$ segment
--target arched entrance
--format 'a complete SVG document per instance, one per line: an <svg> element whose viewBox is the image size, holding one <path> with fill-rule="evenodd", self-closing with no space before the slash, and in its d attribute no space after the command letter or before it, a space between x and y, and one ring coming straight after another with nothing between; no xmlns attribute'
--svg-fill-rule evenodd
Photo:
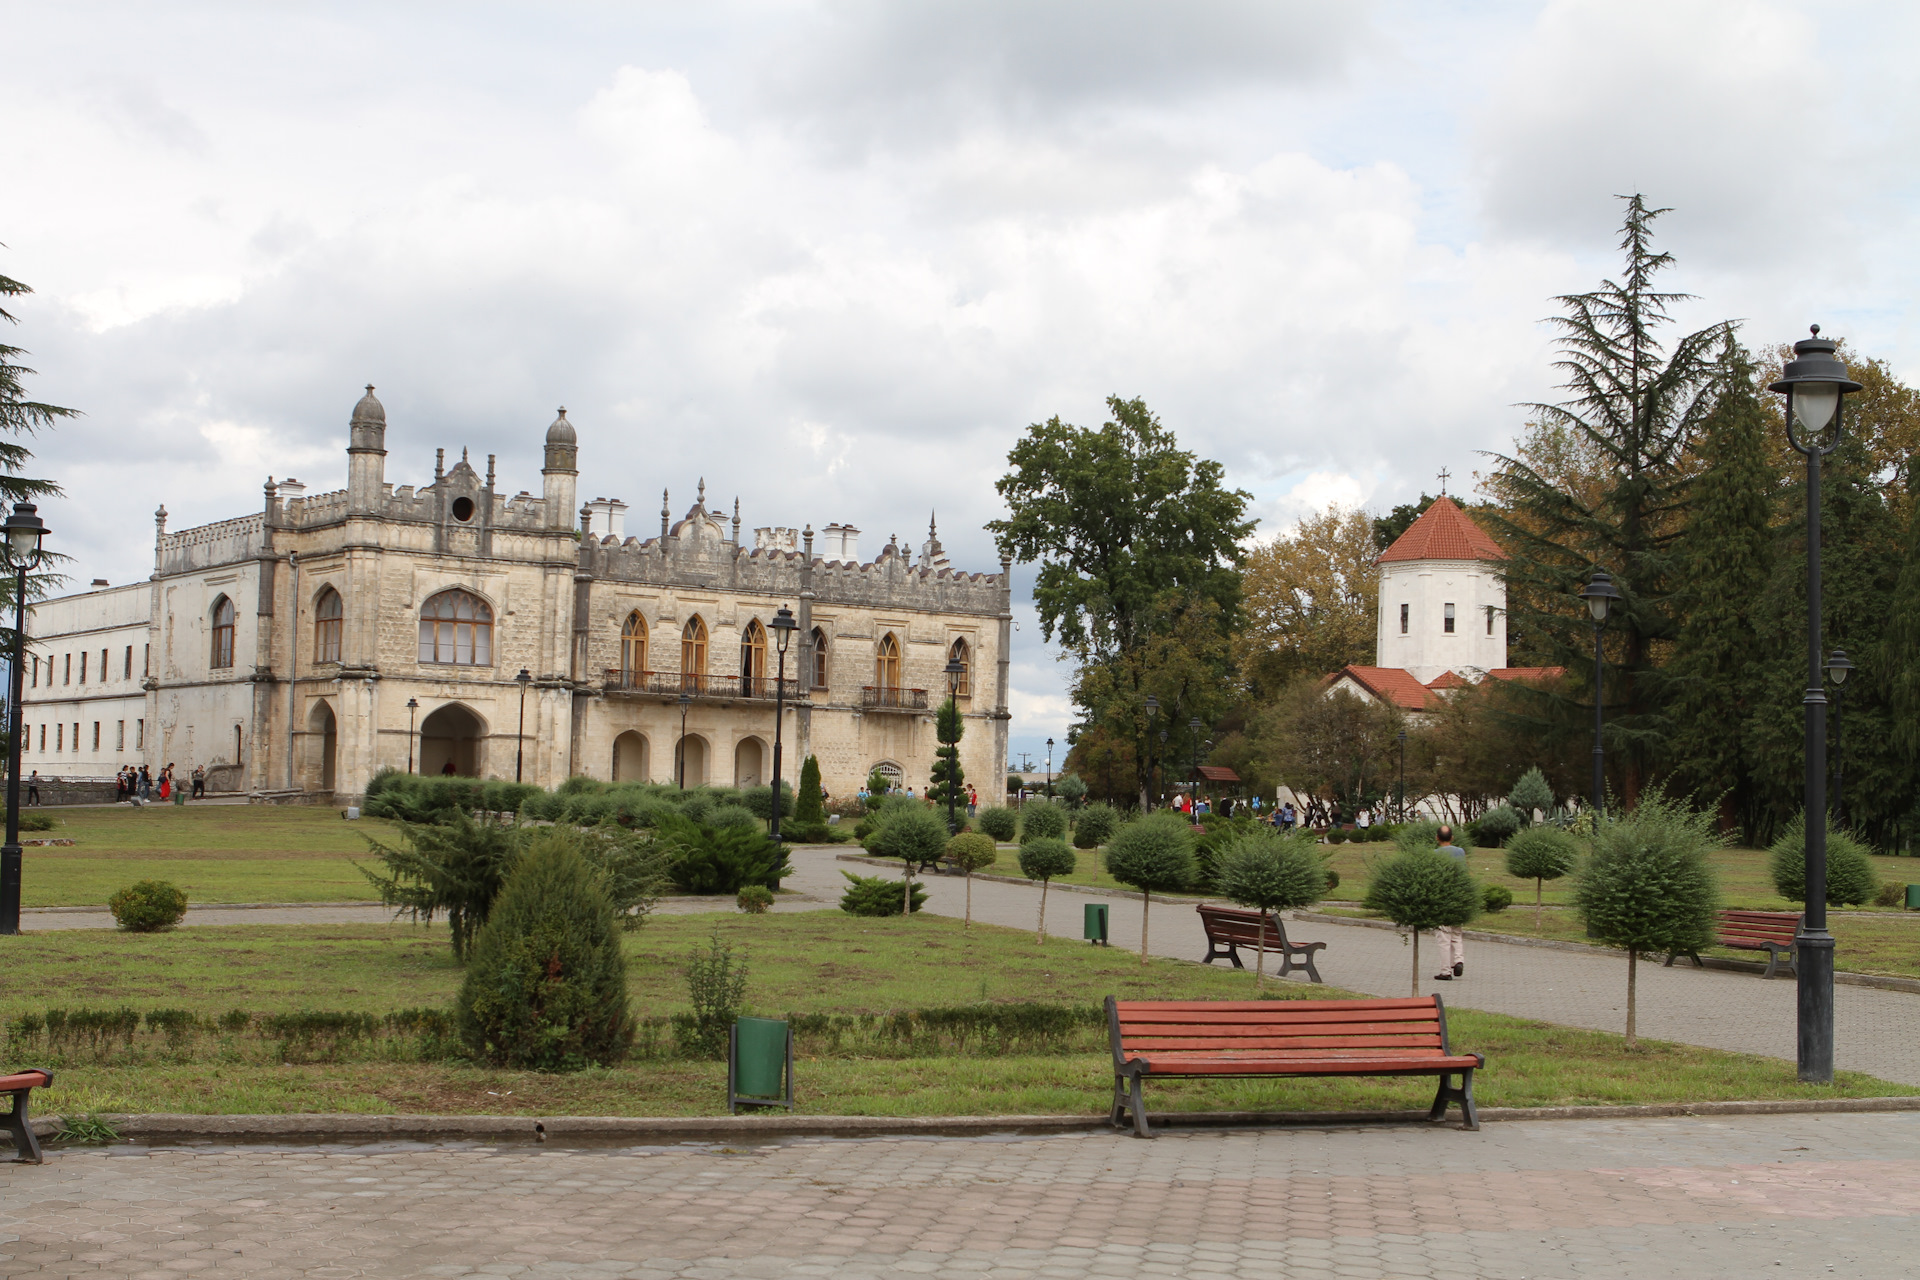
<svg viewBox="0 0 1920 1280"><path fill-rule="evenodd" d="M421 723L419 732L420 772L429 776L440 775L479 776L481 763L480 741L485 735L485 727L477 715L463 705L449 704L432 711Z"/></svg>
<svg viewBox="0 0 1920 1280"><path fill-rule="evenodd" d="M308 776L320 791L331 792L335 786L337 751L337 724L335 715L329 704L322 701L314 704L309 713L307 728Z"/></svg>
<svg viewBox="0 0 1920 1280"><path fill-rule="evenodd" d="M650 780L650 765L647 739L636 731L628 731L618 735L613 744L612 769L612 780L616 782L633 782Z"/></svg>
<svg viewBox="0 0 1920 1280"><path fill-rule="evenodd" d="M708 780L708 750L706 742L700 737L690 735L680 740L676 750L676 780L683 780L685 786L690 788L706 785ZM684 754L684 773L681 772L681 758Z"/></svg>
<svg viewBox="0 0 1920 1280"><path fill-rule="evenodd" d="M768 754L763 742L754 736L739 741L735 753L734 785L738 787L754 787L766 784Z"/></svg>

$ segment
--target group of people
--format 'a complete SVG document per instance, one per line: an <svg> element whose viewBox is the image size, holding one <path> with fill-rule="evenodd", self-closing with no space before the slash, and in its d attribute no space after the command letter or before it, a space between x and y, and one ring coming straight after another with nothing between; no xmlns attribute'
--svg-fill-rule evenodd
<svg viewBox="0 0 1920 1280"><path fill-rule="evenodd" d="M904 788L889 788L876 794L863 784L856 793L859 803L864 807L879 795L896 794L903 794L909 799L919 798L914 787L908 786ZM969 783L966 787L964 802L968 818L977 814L978 800L977 790ZM827 797L826 789L822 787L823 804Z"/></svg>
<svg viewBox="0 0 1920 1280"><path fill-rule="evenodd" d="M123 767L116 773L116 802L124 802L136 799L146 801L171 799L180 784L175 779L175 766L169 762L156 775L145 765ZM190 776L191 798L197 799L205 796L205 766L196 766Z"/></svg>

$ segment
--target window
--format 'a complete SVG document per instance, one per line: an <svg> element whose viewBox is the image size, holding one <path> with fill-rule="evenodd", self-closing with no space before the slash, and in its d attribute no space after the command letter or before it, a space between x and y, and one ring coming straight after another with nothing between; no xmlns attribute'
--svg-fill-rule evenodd
<svg viewBox="0 0 1920 1280"><path fill-rule="evenodd" d="M64 751L64 722L56 724L56 751Z"/></svg>
<svg viewBox="0 0 1920 1280"><path fill-rule="evenodd" d="M1410 605L1402 602L1399 613L1399 632L1404 635L1409 633L1410 621Z"/></svg>
<svg viewBox="0 0 1920 1280"><path fill-rule="evenodd" d="M40 725L39 734L39 750L44 753L46 749L45 736L45 724Z"/></svg>
<svg viewBox="0 0 1920 1280"><path fill-rule="evenodd" d="M708 632L705 622L696 614L688 621L683 630L681 661L681 670L684 675L697 676L706 675L708 658Z"/></svg>
<svg viewBox="0 0 1920 1280"><path fill-rule="evenodd" d="M143 646L143 676L151 676L150 650L151 648L150 643Z"/></svg>
<svg viewBox="0 0 1920 1280"><path fill-rule="evenodd" d="M971 663L970 647L965 638L955 639L950 649L950 661L957 661L962 669L958 676L956 687L957 697L971 697Z"/></svg>
<svg viewBox="0 0 1920 1280"><path fill-rule="evenodd" d="M65 654L63 657L63 684L68 685L72 683L72 654Z"/></svg>
<svg viewBox="0 0 1920 1280"><path fill-rule="evenodd" d="M136 719L136 740L135 745L136 749L144 749L144 719Z"/></svg>
<svg viewBox="0 0 1920 1280"><path fill-rule="evenodd" d="M338 663L341 659L341 643L343 616L343 603L339 593L330 586L323 589L315 603L315 647L316 661L324 663Z"/></svg>
<svg viewBox="0 0 1920 1280"><path fill-rule="evenodd" d="M621 640L621 668L623 676L630 679L647 671L649 630L645 621L638 610L631 612L622 627Z"/></svg>
<svg viewBox="0 0 1920 1280"><path fill-rule="evenodd" d="M901 662L899 642L894 634L889 631L880 641L876 653L875 684L881 688L898 688L900 684Z"/></svg>
<svg viewBox="0 0 1920 1280"><path fill-rule="evenodd" d="M103 683L109 679L108 673L109 667L109 650L103 648L101 655L101 661L99 665L99 678Z"/></svg>
<svg viewBox="0 0 1920 1280"><path fill-rule="evenodd" d="M1486 634L1491 637L1494 633L1495 606L1486 606L1485 612L1486 616Z"/></svg>
<svg viewBox="0 0 1920 1280"><path fill-rule="evenodd" d="M1456 619L1455 604L1448 603L1443 606L1444 611L1443 618L1443 631L1447 634L1454 634L1456 629L1455 623Z"/></svg>
<svg viewBox="0 0 1920 1280"><path fill-rule="evenodd" d="M766 664L766 633L760 622L755 619L750 621L742 635L740 655L740 675L747 680L764 679Z"/></svg>
<svg viewBox="0 0 1920 1280"><path fill-rule="evenodd" d="M22 737L22 754L28 754L32 753L34 746L33 727L27 726L24 731Z"/></svg>
<svg viewBox="0 0 1920 1280"><path fill-rule="evenodd" d="M37 688L39 683L40 665L40 660L38 656L34 656L32 660L31 675L31 687Z"/></svg>
<svg viewBox="0 0 1920 1280"><path fill-rule="evenodd" d="M101 722L92 722L92 748L94 752L98 752L100 748L100 732Z"/></svg>
<svg viewBox="0 0 1920 1280"><path fill-rule="evenodd" d="M117 722L116 741L116 751L124 751L126 744L125 723L124 719Z"/></svg>
<svg viewBox="0 0 1920 1280"><path fill-rule="evenodd" d="M87 682L88 663L89 655L83 651L81 655L81 659L79 679L79 683L83 685Z"/></svg>
<svg viewBox="0 0 1920 1280"><path fill-rule="evenodd" d="M418 660L423 663L466 665L492 665L491 638L493 617L491 607L476 595L460 588L442 592L426 601L420 613Z"/></svg>
<svg viewBox="0 0 1920 1280"><path fill-rule="evenodd" d="M811 687L817 689L826 689L828 685L827 640L825 633L821 628L816 627L811 632L812 662Z"/></svg>
<svg viewBox="0 0 1920 1280"><path fill-rule="evenodd" d="M126 648L125 653L124 672L123 679L132 680L132 648L134 647L129 644Z"/></svg>
<svg viewBox="0 0 1920 1280"><path fill-rule="evenodd" d="M212 614L213 625L210 667L217 669L232 667L234 651L234 629L236 612L232 601L223 595L215 603Z"/></svg>
<svg viewBox="0 0 1920 1280"><path fill-rule="evenodd" d="M74 740L74 745L73 750L78 754L81 749L81 726L80 722L74 722L73 727L75 731L73 736Z"/></svg>

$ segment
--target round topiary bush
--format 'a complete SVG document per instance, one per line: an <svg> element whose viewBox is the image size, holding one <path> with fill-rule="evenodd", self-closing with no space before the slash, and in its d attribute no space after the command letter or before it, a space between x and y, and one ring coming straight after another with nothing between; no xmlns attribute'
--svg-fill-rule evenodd
<svg viewBox="0 0 1920 1280"><path fill-rule="evenodd" d="M1048 888L1051 878L1071 874L1077 866L1077 856L1065 841L1057 838L1037 837L1026 841L1020 848L1018 862L1023 875L1042 882L1036 941L1044 941L1044 918Z"/></svg>
<svg viewBox="0 0 1920 1280"><path fill-rule="evenodd" d="M1520 816L1511 806L1503 803L1489 810L1471 825L1475 844L1484 847L1498 847L1522 827Z"/></svg>
<svg viewBox="0 0 1920 1280"><path fill-rule="evenodd" d="M1004 806L994 806L980 810L977 817L977 823L980 831L999 843L1011 843L1017 834L1019 820L1017 812L1012 808Z"/></svg>
<svg viewBox="0 0 1920 1280"><path fill-rule="evenodd" d="M1503 911L1512 904L1514 896L1512 891L1504 886L1488 884L1483 888L1483 908L1488 913L1497 913Z"/></svg>
<svg viewBox="0 0 1920 1280"><path fill-rule="evenodd" d="M167 881L141 880L113 894L108 905L119 927L128 931L143 932L161 931L177 925L187 910L187 898L181 890Z"/></svg>
<svg viewBox="0 0 1920 1280"><path fill-rule="evenodd" d="M754 884L743 887L736 896L737 906L744 912L750 914L763 914L769 912L774 900L774 894L763 885Z"/></svg>
<svg viewBox="0 0 1920 1280"><path fill-rule="evenodd" d="M1315 904L1325 895L1327 872L1311 837L1258 829L1232 839L1219 853L1214 879L1219 892L1237 905L1264 912L1294 909ZM1265 930L1261 932L1256 950L1256 987L1264 981Z"/></svg>
<svg viewBox="0 0 1920 1280"><path fill-rule="evenodd" d="M1556 827L1541 825L1527 828L1510 837L1506 846L1506 863L1508 874L1521 879L1532 878L1536 880L1536 917L1540 912L1543 882L1548 879L1557 879L1571 872L1579 859L1580 844L1572 835Z"/></svg>
<svg viewBox="0 0 1920 1280"><path fill-rule="evenodd" d="M476 937L454 1009L461 1039L472 1057L496 1066L551 1071L611 1064L624 1056L633 1036L619 926L612 903L601 888L600 877L563 835L536 836L529 844Z"/></svg>
<svg viewBox="0 0 1920 1280"><path fill-rule="evenodd" d="M945 850L950 837L943 815L916 803L910 806L890 807L879 815L875 829L862 845L868 852L878 857L903 858L911 869L924 869L936 865Z"/></svg>
<svg viewBox="0 0 1920 1280"><path fill-rule="evenodd" d="M1119 825L1119 814L1110 806L1102 801L1085 806L1076 816L1073 825L1073 844L1080 849L1094 849L1106 843Z"/></svg>
<svg viewBox="0 0 1920 1280"><path fill-rule="evenodd" d="M1846 829L1829 820L1826 836L1827 872L1826 898L1829 905L1865 904L1872 901L1878 889L1878 876L1870 860L1871 849L1855 838ZM1789 901L1805 902L1806 842L1805 817L1804 813L1796 815L1769 849L1772 878L1777 892Z"/></svg>
<svg viewBox="0 0 1920 1280"><path fill-rule="evenodd" d="M1064 839L1067 833L1069 820L1067 810L1062 806L1042 801L1032 801L1025 806L1021 813L1020 841L1024 844L1034 839Z"/></svg>
<svg viewBox="0 0 1920 1280"><path fill-rule="evenodd" d="M850 887L844 892L839 904L842 911L852 915L867 917L882 917L901 914L906 899L898 883L884 878L859 876L843 870L842 873L850 883ZM915 883L911 889L911 909L916 912L921 910L927 898L926 892Z"/></svg>
<svg viewBox="0 0 1920 1280"><path fill-rule="evenodd" d="M1334 845L1345 843L1348 838L1348 832L1342 827L1331 827L1326 833L1326 842Z"/></svg>
<svg viewBox="0 0 1920 1280"><path fill-rule="evenodd" d="M706 825L716 829L739 827L759 830L763 825L764 819L749 806L740 804L724 804L714 806L701 821Z"/></svg>
<svg viewBox="0 0 1920 1280"><path fill-rule="evenodd" d="M1419 995L1418 934L1424 930L1465 925L1482 910L1483 899L1463 860L1428 848L1402 852L1382 866L1369 885L1363 905L1411 932L1413 940L1412 994Z"/></svg>
<svg viewBox="0 0 1920 1280"><path fill-rule="evenodd" d="M1105 848L1107 872L1116 880L1143 893L1141 964L1148 964L1148 927L1152 892L1178 892L1192 884L1198 872L1191 825L1181 814L1163 811L1121 827Z"/></svg>

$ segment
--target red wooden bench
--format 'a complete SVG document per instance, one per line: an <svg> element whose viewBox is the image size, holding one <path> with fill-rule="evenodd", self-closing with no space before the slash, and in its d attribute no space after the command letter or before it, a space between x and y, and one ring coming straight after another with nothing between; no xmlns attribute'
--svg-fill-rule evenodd
<svg viewBox="0 0 1920 1280"><path fill-rule="evenodd" d="M1455 1055L1449 1047L1443 1003L1438 996L1377 999L1216 1002L1119 1001L1110 995L1106 1000L1116 1084L1109 1122L1122 1127L1130 1110L1136 1137L1151 1137L1141 1090L1146 1078L1377 1076L1436 1075L1440 1081L1428 1118L1442 1120L1449 1103L1459 1103L1466 1129L1479 1129L1472 1091L1473 1072L1486 1064L1482 1054Z"/></svg>
<svg viewBox="0 0 1920 1280"><path fill-rule="evenodd" d="M11 1134L17 1153L16 1162L42 1163L42 1153L39 1143L31 1128L29 1113L29 1100L32 1089L50 1086L53 1076L48 1070L31 1068L8 1075L0 1075L0 1093L11 1096L11 1110L0 1115L0 1125Z"/></svg>
<svg viewBox="0 0 1920 1280"><path fill-rule="evenodd" d="M1196 908L1206 933L1209 949L1202 962L1209 964L1218 958L1228 958L1235 968L1245 968L1237 948L1257 949L1260 942L1262 913L1257 911L1200 904ZM1278 914L1265 912L1265 950L1278 959L1280 966L1276 971L1280 977L1295 971L1305 971L1313 983L1323 982L1314 964L1314 953L1327 947L1325 942L1295 944L1288 941Z"/></svg>
<svg viewBox="0 0 1920 1280"><path fill-rule="evenodd" d="M1729 948L1767 951L1769 958L1763 977L1771 979L1782 962L1797 976L1794 953L1795 940L1802 917L1796 913L1734 910L1729 909L1718 912L1715 944ZM1702 963L1696 950L1669 953L1664 965L1671 966L1678 955L1688 955L1698 968Z"/></svg>

